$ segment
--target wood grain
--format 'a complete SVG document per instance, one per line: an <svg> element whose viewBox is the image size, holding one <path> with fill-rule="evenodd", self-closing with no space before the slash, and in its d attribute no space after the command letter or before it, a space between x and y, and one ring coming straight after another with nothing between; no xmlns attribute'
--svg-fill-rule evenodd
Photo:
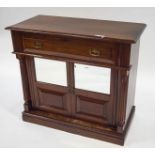
<svg viewBox="0 0 155 155"><path fill-rule="evenodd" d="M146 25L141 23L137 23L121 22L117 21L99 20L91 19L73 18L69 17L49 16L39 15L25 21L12 26L5 28L8 29L19 31L30 32L40 33L57 34L61 35L70 36L80 37L97 39L104 40L108 40L125 41L130 43L134 43L138 40Z"/></svg>
<svg viewBox="0 0 155 155"><path fill-rule="evenodd" d="M134 101L136 80L139 49L139 39L146 25L144 24L99 20L49 16L44 16L40 15L6 28L11 30L14 52L13 52L19 60L21 72L24 98L24 105L23 120L51 127L69 132L78 134L99 139L118 144L123 145L133 114L135 110ZM107 67L111 69L110 89L110 94L99 93L75 88L74 65L76 63L86 64L90 65L103 67ZM34 58L39 57L51 60L60 60L66 62L67 78L67 85L66 87L50 83L52 84L37 81ZM50 70L54 74L55 70ZM91 54L90 51L94 50Z"/></svg>

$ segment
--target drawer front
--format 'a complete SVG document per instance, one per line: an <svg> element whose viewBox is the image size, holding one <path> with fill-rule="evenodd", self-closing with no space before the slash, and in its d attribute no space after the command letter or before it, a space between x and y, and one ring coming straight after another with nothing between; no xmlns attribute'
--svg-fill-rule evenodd
<svg viewBox="0 0 155 155"><path fill-rule="evenodd" d="M35 49L35 52L40 51L46 51L45 54L47 54L47 51L49 55L52 55L52 52L62 53L68 55L82 56L83 57L102 59L110 63L114 63L116 58L116 51L113 49L115 48L113 44L109 44L101 42L90 40L71 39L61 38L54 38L54 37L49 39L29 38L24 38L23 41L24 49Z"/></svg>

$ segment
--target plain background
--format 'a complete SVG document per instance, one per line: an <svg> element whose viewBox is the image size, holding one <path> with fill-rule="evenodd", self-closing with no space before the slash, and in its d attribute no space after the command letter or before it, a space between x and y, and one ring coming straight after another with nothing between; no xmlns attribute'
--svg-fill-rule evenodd
<svg viewBox="0 0 155 155"><path fill-rule="evenodd" d="M155 75L155 41L154 37L155 31L155 8L0 8L0 147L122 147L110 143L80 136L57 130L29 123L23 122L21 118L21 113L23 109L23 99L19 66L17 60L14 55L10 53L14 50L12 48L11 37L9 31L4 30L5 27L39 14L78 17L113 20L119 21L138 22L146 23L147 27L141 38L140 52L139 59L135 104L136 106L136 112L125 142L125 147L155 147L155 81L154 83Z"/></svg>

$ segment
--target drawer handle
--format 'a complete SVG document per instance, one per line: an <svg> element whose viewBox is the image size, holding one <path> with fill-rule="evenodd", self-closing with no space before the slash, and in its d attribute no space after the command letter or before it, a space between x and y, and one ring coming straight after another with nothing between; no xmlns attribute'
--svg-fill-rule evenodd
<svg viewBox="0 0 155 155"><path fill-rule="evenodd" d="M34 44L34 48L38 49L42 48L42 44L43 46L42 42L38 41L35 41Z"/></svg>
<svg viewBox="0 0 155 155"><path fill-rule="evenodd" d="M89 53L91 56L96 56L94 57L100 56L100 51L95 49L91 49Z"/></svg>

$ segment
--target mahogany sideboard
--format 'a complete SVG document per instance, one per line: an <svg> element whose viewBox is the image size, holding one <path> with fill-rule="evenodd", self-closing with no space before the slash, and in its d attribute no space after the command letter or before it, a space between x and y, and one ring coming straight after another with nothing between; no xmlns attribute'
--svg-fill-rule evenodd
<svg viewBox="0 0 155 155"><path fill-rule="evenodd" d="M135 110L134 101L137 69L139 49L140 36L145 28L146 24L89 19L39 15L5 29L11 30L14 53L19 61L21 73L24 98L24 111L22 114L24 121L40 124L65 131L114 143L124 145L124 140Z"/></svg>

